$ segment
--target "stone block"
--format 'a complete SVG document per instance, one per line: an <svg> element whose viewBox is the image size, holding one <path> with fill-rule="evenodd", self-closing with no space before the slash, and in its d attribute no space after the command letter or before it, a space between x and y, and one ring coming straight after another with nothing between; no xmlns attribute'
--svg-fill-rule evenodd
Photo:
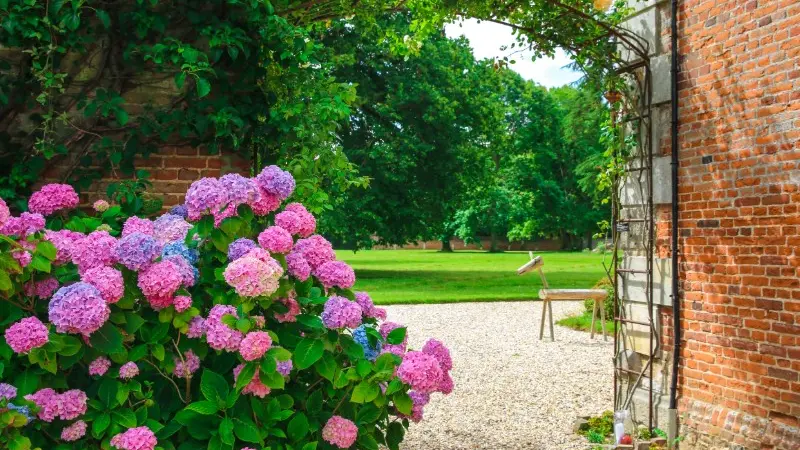
<svg viewBox="0 0 800 450"><path fill-rule="evenodd" d="M654 156L652 161L653 193L653 205L671 204L672 195L671 188L672 184L671 175L670 156ZM624 179L620 192L620 201L622 206L642 205L646 203L648 192L647 180L646 176L639 172L632 172ZM637 161L634 166L639 164Z"/></svg>
<svg viewBox="0 0 800 450"><path fill-rule="evenodd" d="M672 306L672 300L671 296L672 292L671 258L653 258L653 301L654 305ZM620 277L620 296L624 301L634 303L646 304L647 300L646 293L647 275L640 273L622 273L617 275ZM645 270L647 261L645 257L637 256L625 256L620 267L622 268L638 270Z"/></svg>
<svg viewBox="0 0 800 450"><path fill-rule="evenodd" d="M661 103L670 102L671 98L671 53L650 58L650 65L652 80L652 104L656 105Z"/></svg>
<svg viewBox="0 0 800 450"><path fill-rule="evenodd" d="M621 23L621 27L640 37L642 42L646 47L648 55L651 56L658 54L660 50L660 31L657 8L646 8L634 14ZM620 52L621 56L624 61L632 62L640 59L639 55L632 51L624 45L620 45Z"/></svg>

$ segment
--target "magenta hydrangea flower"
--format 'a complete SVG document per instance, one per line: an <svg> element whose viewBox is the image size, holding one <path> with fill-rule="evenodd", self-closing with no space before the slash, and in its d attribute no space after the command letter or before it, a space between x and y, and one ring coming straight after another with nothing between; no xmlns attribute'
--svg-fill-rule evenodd
<svg viewBox="0 0 800 450"><path fill-rule="evenodd" d="M200 368L200 359L192 350L188 350L183 355L183 362L178 356L174 356L175 368L173 372L174 376L181 378L189 378Z"/></svg>
<svg viewBox="0 0 800 450"><path fill-rule="evenodd" d="M82 438L86 434L87 424L83 420L77 421L63 429L61 435L61 440L68 442L73 442L78 440Z"/></svg>
<svg viewBox="0 0 800 450"><path fill-rule="evenodd" d="M61 394L58 399L60 405L59 410L59 418L62 420L72 420L77 418L86 413L87 409L87 396L84 391L77 389L72 389Z"/></svg>
<svg viewBox="0 0 800 450"><path fill-rule="evenodd" d="M391 353L401 357L405 354L408 338L407 333L406 336L401 344L384 344L382 348L382 353ZM392 322L384 322L379 326L379 331L383 338L386 339L389 333L395 329L403 327L402 325Z"/></svg>
<svg viewBox="0 0 800 450"><path fill-rule="evenodd" d="M256 242L250 239L244 238L239 238L231 243L228 248L227 254L230 261L238 259L257 246Z"/></svg>
<svg viewBox="0 0 800 450"><path fill-rule="evenodd" d="M206 321L200 316L196 316L191 319L187 332L187 337L196 339L204 336L206 331Z"/></svg>
<svg viewBox="0 0 800 450"><path fill-rule="evenodd" d="M361 324L362 313L361 308L358 304L344 297L338 296L331 296L326 302L321 316L324 326L330 329L355 328Z"/></svg>
<svg viewBox="0 0 800 450"><path fill-rule="evenodd" d="M124 236L118 240L115 250L115 255L118 261L130 270L139 271L150 265L161 254L161 247L151 235L145 234L137 231Z"/></svg>
<svg viewBox="0 0 800 450"><path fill-rule="evenodd" d="M289 274L301 281L307 280L311 274L311 267L302 255L296 252L291 252L286 257L287 269Z"/></svg>
<svg viewBox="0 0 800 450"><path fill-rule="evenodd" d="M177 312L183 312L189 309L192 305L192 301L191 297L187 296L176 296L174 299L173 304Z"/></svg>
<svg viewBox="0 0 800 450"><path fill-rule="evenodd" d="M413 422L418 423L423 420L423 410L425 406L429 403L430 399L430 394L413 391L410 391L408 394L412 401L412 412L410 418Z"/></svg>
<svg viewBox="0 0 800 450"><path fill-rule="evenodd" d="M298 218L298 229L296 234L304 238L313 235L316 229L316 219L302 204L294 202L289 204L285 207L285 211L289 211L295 214Z"/></svg>
<svg viewBox="0 0 800 450"><path fill-rule="evenodd" d="M185 199L185 205L187 209L188 216L190 220L198 220L205 214L218 211L228 202L228 196L223 186L218 179L205 177L192 183L187 191Z"/></svg>
<svg viewBox="0 0 800 450"><path fill-rule="evenodd" d="M136 363L132 361L130 361L121 366L119 370L119 378L126 380L131 379L135 377L139 374L139 369Z"/></svg>
<svg viewBox="0 0 800 450"><path fill-rule="evenodd" d="M326 423L322 431L322 435L323 439L331 444L343 449L348 448L354 444L357 438L358 432L358 427L351 421L340 416L334 415Z"/></svg>
<svg viewBox="0 0 800 450"><path fill-rule="evenodd" d="M274 267L265 262L250 256L246 256L230 262L223 273L226 282L236 290L237 294L246 297L254 297L258 296L269 295L275 292L279 286L277 279L280 275L276 274Z"/></svg>
<svg viewBox="0 0 800 450"><path fill-rule="evenodd" d="M454 384L449 372L444 371L441 381L437 390L443 394L448 395L452 393L454 386Z"/></svg>
<svg viewBox="0 0 800 450"><path fill-rule="evenodd" d="M110 205L107 201L102 199L97 199L93 204L93 209L98 212L103 212L107 211L110 207Z"/></svg>
<svg viewBox="0 0 800 450"><path fill-rule="evenodd" d="M335 254L331 243L323 237L319 235L314 235L308 238L298 240L295 245L294 251L300 254L305 259L312 270L327 262L335 260Z"/></svg>
<svg viewBox="0 0 800 450"><path fill-rule="evenodd" d="M282 201L280 197L268 192L259 186L259 195L257 199L250 203L250 205L255 215L260 216L264 216L278 209Z"/></svg>
<svg viewBox="0 0 800 450"><path fill-rule="evenodd" d="M257 368L252 379L242 390L242 394L249 395L253 395L260 398L263 398L270 393L271 389L260 381L260 369ZM244 367L244 364L239 364L234 370L234 381L236 381L241 371Z"/></svg>
<svg viewBox="0 0 800 450"><path fill-rule="evenodd" d="M135 216L131 216L124 223L121 236L124 237L135 233L139 233L150 236L154 236L154 225L152 221L148 219Z"/></svg>
<svg viewBox="0 0 800 450"><path fill-rule="evenodd" d="M51 297L54 292L59 288L59 283L57 279L53 277L48 277L46 279L34 282L28 282L25 286L25 295L30 296L35 296L44 299Z"/></svg>
<svg viewBox="0 0 800 450"><path fill-rule="evenodd" d="M157 440L154 433L147 426L141 426L143 427L132 428L111 438L110 445L120 450L154 450L157 444Z"/></svg>
<svg viewBox="0 0 800 450"><path fill-rule="evenodd" d="M183 257L179 255L173 255L162 258L162 262L171 262L175 267L181 278L183 287L192 287L195 283L197 274L197 270Z"/></svg>
<svg viewBox="0 0 800 450"><path fill-rule="evenodd" d="M45 226L45 219L41 214L25 212L18 217L9 217L3 226L0 230L0 234L11 236L15 236L24 237L42 230Z"/></svg>
<svg viewBox="0 0 800 450"><path fill-rule="evenodd" d="M360 291L355 293L356 302L361 306L364 317L368 318L385 319L386 315L385 310L376 307L373 301L367 292Z"/></svg>
<svg viewBox="0 0 800 450"><path fill-rule="evenodd" d="M319 281L327 288L337 287L344 289L348 289L355 284L355 274L352 268L344 262L340 261L330 261L319 266L314 272Z"/></svg>
<svg viewBox="0 0 800 450"><path fill-rule="evenodd" d="M105 231L93 231L76 242L70 247L73 261L78 267L81 273L92 268L102 266L110 266L116 262L115 251L117 240Z"/></svg>
<svg viewBox="0 0 800 450"><path fill-rule="evenodd" d="M88 372L90 376L103 376L108 371L111 366L111 362L108 358L104 357L98 357L90 363L88 368Z"/></svg>
<svg viewBox="0 0 800 450"><path fill-rule="evenodd" d="M250 317L253 323L256 328L262 328L266 325L266 320L264 316L256 315Z"/></svg>
<svg viewBox="0 0 800 450"><path fill-rule="evenodd" d="M103 298L109 305L117 302L124 296L124 281L122 273L118 270L111 267L101 267L103 266L89 269L81 275L81 280L86 283L91 284L99 290Z"/></svg>
<svg viewBox="0 0 800 450"><path fill-rule="evenodd" d="M439 387L443 373L436 358L423 352L415 351L410 351L403 356L403 360L397 370L396 374L401 381L409 385L414 390L424 393L428 393L435 392Z"/></svg>
<svg viewBox="0 0 800 450"><path fill-rule="evenodd" d="M238 319L239 317L235 307L228 305L215 305L210 311L208 317L205 321L205 327L206 341L212 349L217 350L237 351L243 338L243 334L237 330L231 328L222 322L222 317L226 315L231 315Z"/></svg>
<svg viewBox="0 0 800 450"><path fill-rule="evenodd" d="M438 361L440 366L443 371L448 371L452 369L452 359L449 351L442 342L436 339L429 339L424 345L421 351L434 357Z"/></svg>
<svg viewBox="0 0 800 450"><path fill-rule="evenodd" d="M5 341L16 354L26 354L32 349L41 347L48 343L49 339L47 327L36 317L26 317L15 323L5 330Z"/></svg>
<svg viewBox="0 0 800 450"><path fill-rule="evenodd" d="M84 234L65 229L57 231L45 230L45 239L51 242L57 248L57 254L54 263L57 264L62 264L72 260L72 246L86 236Z"/></svg>
<svg viewBox="0 0 800 450"><path fill-rule="evenodd" d="M272 253L286 254L291 251L293 244L292 235L286 230L278 226L271 226L260 233L258 237L258 242L261 247Z"/></svg>
<svg viewBox="0 0 800 450"><path fill-rule="evenodd" d="M5 383L0 383L0 400L5 400L9 401L14 399L17 395L17 389L13 386L9 384Z"/></svg>
<svg viewBox="0 0 800 450"><path fill-rule="evenodd" d="M34 403L38 409L37 416L39 419L45 422L51 422L59 416L61 403L60 402L60 396L57 392L50 388L44 388L32 394L26 395L24 399Z"/></svg>
<svg viewBox="0 0 800 450"><path fill-rule="evenodd" d="M61 184L54 183L45 185L38 191L32 194L28 202L28 208L30 212L41 214L44 216L48 216L59 210L75 208L79 202L79 198L73 187L67 184Z"/></svg>
<svg viewBox="0 0 800 450"><path fill-rule="evenodd" d="M172 304L173 295L184 281L179 268L174 262L166 260L152 264L138 274L138 285L148 301L154 309L162 309Z"/></svg>
<svg viewBox="0 0 800 450"><path fill-rule="evenodd" d="M153 235L159 243L163 243L178 241L184 241L192 225L179 215L171 214L165 214L157 218L153 223Z"/></svg>
<svg viewBox="0 0 800 450"><path fill-rule="evenodd" d="M284 229L293 235L298 235L302 227L302 221L300 216L291 211L286 211L278 213L275 217L275 225L280 227Z"/></svg>
<svg viewBox="0 0 800 450"><path fill-rule="evenodd" d="M264 190L269 193L277 196L282 200L288 198L295 189L295 181L293 177L289 172L285 171L274 165L271 165L264 168L256 177L256 183Z"/></svg>
<svg viewBox="0 0 800 450"><path fill-rule="evenodd" d="M11 216L10 211L5 201L0 197L0 230L2 229Z"/></svg>
<svg viewBox="0 0 800 450"><path fill-rule="evenodd" d="M278 299L276 300L286 306L288 310L283 313L274 313L274 319L280 323L295 322L296 320L296 316L300 314L300 305L293 296Z"/></svg>
<svg viewBox="0 0 800 450"><path fill-rule="evenodd" d="M276 370L279 373L284 376L289 376L293 368L293 363L291 359L284 361L277 361Z"/></svg>
<svg viewBox="0 0 800 450"><path fill-rule="evenodd" d="M228 196L228 202L234 205L244 204L248 204L256 200L259 195L258 186L254 180L235 173L230 173L223 176L219 179L220 183Z"/></svg>
<svg viewBox="0 0 800 450"><path fill-rule="evenodd" d="M49 319L59 333L73 333L88 336L103 326L110 316L110 310L100 291L89 283L79 282L74 284L60 288L53 296L49 304Z"/></svg>
<svg viewBox="0 0 800 450"><path fill-rule="evenodd" d="M18 262L21 267L26 267L30 264L32 260L32 256L30 252L22 250L24 251L13 251L11 254L14 259Z"/></svg>
<svg viewBox="0 0 800 450"><path fill-rule="evenodd" d="M241 341L239 347L239 353L245 361L253 361L261 358L272 345L272 340L269 334L263 331L254 331L248 333Z"/></svg>
<svg viewBox="0 0 800 450"><path fill-rule="evenodd" d="M228 218L237 216L237 212L238 213L236 204L230 203L225 207L219 210L215 210L212 214L214 218L214 225L217 229L224 220Z"/></svg>

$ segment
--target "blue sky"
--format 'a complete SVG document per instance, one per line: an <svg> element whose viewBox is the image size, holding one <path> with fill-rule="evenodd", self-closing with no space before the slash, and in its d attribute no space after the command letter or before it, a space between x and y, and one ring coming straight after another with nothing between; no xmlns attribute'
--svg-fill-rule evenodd
<svg viewBox="0 0 800 450"><path fill-rule="evenodd" d="M515 39L509 27L489 22L479 22L474 19L469 19L462 22L447 25L445 29L449 37L465 36L469 41L476 59L493 58L510 55L511 50L501 51L500 47L514 43ZM517 63L509 66L525 78L532 80L546 87L556 87L571 83L579 79L583 74L563 67L570 63L570 59L566 53L559 50L554 58L540 59L533 62L531 53L527 52L515 53L511 59L515 59Z"/></svg>

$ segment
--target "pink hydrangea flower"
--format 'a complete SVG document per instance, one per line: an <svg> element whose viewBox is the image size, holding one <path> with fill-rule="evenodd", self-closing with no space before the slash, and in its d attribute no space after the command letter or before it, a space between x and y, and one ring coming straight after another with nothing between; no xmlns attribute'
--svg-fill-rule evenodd
<svg viewBox="0 0 800 450"><path fill-rule="evenodd" d="M258 296L269 295L275 292L279 286L274 268L268 264L258 259L249 256L245 256L229 263L223 274L226 282L236 290L237 294L246 297L254 297Z"/></svg>
<svg viewBox="0 0 800 450"><path fill-rule="evenodd" d="M110 206L108 202L107 201L102 199L97 199L93 204L93 209L98 212L104 212L108 210Z"/></svg>
<svg viewBox="0 0 800 450"><path fill-rule="evenodd" d="M83 420L77 421L63 429L61 435L61 440L68 442L73 442L78 440L82 438L86 434L87 424Z"/></svg>
<svg viewBox="0 0 800 450"><path fill-rule="evenodd" d="M441 381L437 390L443 394L448 395L452 393L454 386L454 384L449 372L444 372Z"/></svg>
<svg viewBox="0 0 800 450"><path fill-rule="evenodd" d="M25 285L25 294L28 296L35 296L44 299L51 297L54 292L59 288L59 283L57 279L53 277L49 277L45 279L32 283L30 282Z"/></svg>
<svg viewBox="0 0 800 450"><path fill-rule="evenodd" d="M185 205L187 209L188 216L190 220L198 220L205 214L218 211L228 202L228 197L221 183L216 178L203 178L192 183L187 191L185 199Z"/></svg>
<svg viewBox="0 0 800 450"><path fill-rule="evenodd" d="M262 383L259 376L260 369L257 368L255 374L252 379L242 390L242 394L248 395L249 394L261 398L263 398L271 392L270 388ZM244 367L244 364L239 364L234 370L234 382L238 379L239 374Z"/></svg>
<svg viewBox="0 0 800 450"><path fill-rule="evenodd" d="M305 238L310 236L316 231L316 219L302 204L294 202L296 203L291 203L286 206L285 211L293 212L298 218L298 224L297 235Z"/></svg>
<svg viewBox="0 0 800 450"><path fill-rule="evenodd" d="M26 267L30 264L32 260L32 256L30 252L26 251L12 251L12 257L18 262L21 267Z"/></svg>
<svg viewBox="0 0 800 450"><path fill-rule="evenodd" d="M59 210L75 208L79 202L79 197L71 185L52 183L44 186L38 191L32 194L28 202L28 208L30 212L41 214L44 216L48 216Z"/></svg>
<svg viewBox="0 0 800 450"><path fill-rule="evenodd" d="M60 288L53 296L49 304L49 321L55 325L58 332L80 334L88 336L103 326L110 316L110 310L100 291L92 285L84 282L79 282L74 284Z"/></svg>
<svg viewBox="0 0 800 450"><path fill-rule="evenodd" d="M154 232L154 236L158 242L163 244L169 242L180 241L184 241L192 225L179 215L169 214L164 214L155 220L153 224Z"/></svg>
<svg viewBox="0 0 800 450"><path fill-rule="evenodd" d="M9 401L14 399L17 395L17 389L13 386L9 384L5 383L0 383L0 400L5 400Z"/></svg>
<svg viewBox="0 0 800 450"><path fill-rule="evenodd" d="M436 358L423 352L415 351L410 351L403 356L403 360L398 368L396 373L399 379L404 383L408 384L414 390L424 393L428 393L435 392L439 388L442 378L443 373Z"/></svg>
<svg viewBox="0 0 800 450"><path fill-rule="evenodd" d="M78 389L73 389L65 392L59 396L58 401L60 403L59 416L61 420L73 420L85 414L87 410L87 401L88 399L86 393Z"/></svg>
<svg viewBox="0 0 800 450"><path fill-rule="evenodd" d="M330 418L325 425L322 431L322 435L323 439L331 444L343 449L348 448L354 444L357 438L358 432L358 427L351 421L340 416L335 415Z"/></svg>
<svg viewBox="0 0 800 450"><path fill-rule="evenodd" d="M251 316L251 320L253 321L255 327L258 328L262 328L266 325L266 320L264 316L256 315L255 316Z"/></svg>
<svg viewBox="0 0 800 450"><path fill-rule="evenodd" d="M326 302L321 316L323 324L330 329L355 328L361 324L362 313L361 308L358 304L344 297L338 296L331 296Z"/></svg>
<svg viewBox="0 0 800 450"><path fill-rule="evenodd" d="M296 242L294 251L301 255L305 259L312 270L327 262L335 260L335 254L331 243L323 237L319 235L312 235L311 237L299 240Z"/></svg>
<svg viewBox="0 0 800 450"><path fill-rule="evenodd" d="M430 394L417 392L415 391L410 391L408 394L412 401L412 412L410 418L413 422L418 423L422 421L423 417L423 410L425 406L429 403L430 399Z"/></svg>
<svg viewBox="0 0 800 450"><path fill-rule="evenodd" d="M98 357L90 363L88 368L88 372L90 376L103 376L108 370L111 366L111 362L108 358L104 357Z"/></svg>
<svg viewBox="0 0 800 450"><path fill-rule="evenodd" d="M256 200L259 196L258 186L254 180L235 173L229 173L221 177L219 181L228 197L228 202L233 205L248 204Z"/></svg>
<svg viewBox="0 0 800 450"><path fill-rule="evenodd" d="M291 234L286 230L278 226L271 226L260 233L258 237L258 242L261 247L272 253L286 254L291 251L293 244L293 240Z"/></svg>
<svg viewBox="0 0 800 450"><path fill-rule="evenodd" d="M148 301L154 309L162 309L172 304L173 295L184 281L178 266L170 261L161 261L151 265L139 273L138 280L138 285Z"/></svg>
<svg viewBox="0 0 800 450"><path fill-rule="evenodd" d="M154 450L157 444L157 440L154 433L147 426L141 426L143 427L132 428L111 438L110 445L120 450Z"/></svg>
<svg viewBox="0 0 800 450"><path fill-rule="evenodd" d="M222 316L229 315L239 318L235 307L228 305L215 305L211 310L205 322L206 341L212 349L217 350L237 351L240 343L243 338L243 334L237 330L231 328L222 322Z"/></svg>
<svg viewBox="0 0 800 450"><path fill-rule="evenodd" d="M360 291L355 293L356 301L362 309L365 318L386 319L386 314L385 310L376 307L373 301L369 295L365 292Z"/></svg>
<svg viewBox="0 0 800 450"><path fill-rule="evenodd" d="M0 197L0 229L2 229L11 216L10 211L5 201Z"/></svg>
<svg viewBox="0 0 800 450"><path fill-rule="evenodd" d="M26 395L24 398L29 401L34 403L38 409L37 416L39 419L45 422L51 422L59 416L60 410L60 395L54 390L50 388L44 388L32 394Z"/></svg>
<svg viewBox="0 0 800 450"><path fill-rule="evenodd" d="M6 341L13 351L19 354L26 354L32 349L41 347L48 343L49 339L47 327L36 317L27 317L15 323L5 330L5 336Z"/></svg>
<svg viewBox="0 0 800 450"><path fill-rule="evenodd" d="M57 254L54 263L57 264L62 264L72 260L72 246L86 236L80 233L65 229L57 231L45 230L45 239L51 242L57 248Z"/></svg>
<svg viewBox="0 0 800 450"><path fill-rule="evenodd" d="M111 267L105 267L101 266L89 269L81 275L81 280L96 287L100 292L103 298L109 305L117 302L124 296L124 282L122 272Z"/></svg>
<svg viewBox="0 0 800 450"><path fill-rule="evenodd" d="M355 274L353 269L347 263L340 261L331 261L318 266L314 273L325 288L339 287L337 288L348 289L355 284Z"/></svg>
<svg viewBox="0 0 800 450"><path fill-rule="evenodd" d="M162 248L160 244L150 235L136 231L123 236L117 243L114 254L119 262L127 268L134 271L140 271L150 265L161 253Z"/></svg>
<svg viewBox="0 0 800 450"><path fill-rule="evenodd" d="M172 255L162 258L162 262L170 262L174 264L182 280L182 285L189 288L195 284L196 270L186 259L179 255Z"/></svg>
<svg viewBox="0 0 800 450"><path fill-rule="evenodd" d="M173 304L177 312L183 312L189 309L192 305L192 301L191 297L187 296L176 296L174 299Z"/></svg>
<svg viewBox="0 0 800 450"><path fill-rule="evenodd" d="M263 331L254 331L249 333L241 340L239 347L239 353L245 361L253 361L261 358L272 345L272 340L269 334Z"/></svg>
<svg viewBox="0 0 800 450"><path fill-rule="evenodd" d="M130 361L121 366L119 370L119 377L124 380L131 379L135 377L139 374L139 368L135 362Z"/></svg>
<svg viewBox="0 0 800 450"><path fill-rule="evenodd" d="M18 217L9 217L3 226L0 230L0 234L23 237L33 234L45 228L45 220L42 214L25 212Z"/></svg>
<svg viewBox="0 0 800 450"><path fill-rule="evenodd" d="M284 313L274 313L274 319L280 323L294 322L296 321L296 317L300 312L300 305L293 296L286 298L280 298L276 300L284 305L289 309Z"/></svg>
<svg viewBox="0 0 800 450"><path fill-rule="evenodd" d="M124 223L121 236L124 237L136 233L140 233L152 237L154 234L154 225L152 221L148 219L135 216L131 216Z"/></svg>
<svg viewBox="0 0 800 450"><path fill-rule="evenodd" d="M296 252L291 252L286 257L287 269L289 274L301 281L306 281L311 274L311 267L302 255Z"/></svg>
<svg viewBox="0 0 800 450"><path fill-rule="evenodd" d="M449 351L442 342L436 339L429 339L424 345L421 351L436 358L440 366L443 371L448 371L452 369L452 359Z"/></svg>
<svg viewBox="0 0 800 450"><path fill-rule="evenodd" d="M278 209L282 201L280 197L268 192L259 186L259 195L257 199L250 203L250 205L255 215L260 216L264 216Z"/></svg>
<svg viewBox="0 0 800 450"><path fill-rule="evenodd" d="M301 217L292 211L285 211L278 213L275 217L275 225L280 227L284 229L288 232L293 235L297 235L302 229L303 225Z"/></svg>
<svg viewBox="0 0 800 450"><path fill-rule="evenodd" d="M105 231L94 231L75 242L70 246L73 261L78 267L81 273L92 268L102 266L109 266L116 263L115 249L117 240Z"/></svg>
<svg viewBox="0 0 800 450"><path fill-rule="evenodd" d="M194 316L190 322L187 333L187 337L192 338L201 338L205 335L206 329L206 320L199 316Z"/></svg>
<svg viewBox="0 0 800 450"><path fill-rule="evenodd" d="M175 356L174 359L175 364L174 375L180 378L189 378L200 368L200 359L192 350L188 350L183 355L183 362L179 357Z"/></svg>

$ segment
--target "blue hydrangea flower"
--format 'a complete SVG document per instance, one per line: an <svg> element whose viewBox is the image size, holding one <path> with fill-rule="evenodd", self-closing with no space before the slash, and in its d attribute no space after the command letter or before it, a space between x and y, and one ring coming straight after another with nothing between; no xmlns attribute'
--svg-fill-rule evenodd
<svg viewBox="0 0 800 450"><path fill-rule="evenodd" d="M187 260L192 265L196 264L199 256L197 250L189 248L183 241L174 241L165 245L161 254L163 258L176 255L180 256Z"/></svg>
<svg viewBox="0 0 800 450"><path fill-rule="evenodd" d="M365 325L361 325L353 331L353 338L364 350L365 356L369 361L374 361L381 352L381 342L376 340L375 346L371 346L369 340Z"/></svg>
<svg viewBox="0 0 800 450"><path fill-rule="evenodd" d="M138 271L149 265L158 255L160 251L160 246L153 237L139 232L135 232L122 238L116 243L115 254L119 262L131 270Z"/></svg>
<svg viewBox="0 0 800 450"><path fill-rule="evenodd" d="M25 416L29 424L36 419L31 412L30 408L24 405L18 406L11 403L7 403L7 408Z"/></svg>
<svg viewBox="0 0 800 450"><path fill-rule="evenodd" d="M188 215L188 210L186 206L182 204L173 207L169 210L169 214L176 215L186 219Z"/></svg>

